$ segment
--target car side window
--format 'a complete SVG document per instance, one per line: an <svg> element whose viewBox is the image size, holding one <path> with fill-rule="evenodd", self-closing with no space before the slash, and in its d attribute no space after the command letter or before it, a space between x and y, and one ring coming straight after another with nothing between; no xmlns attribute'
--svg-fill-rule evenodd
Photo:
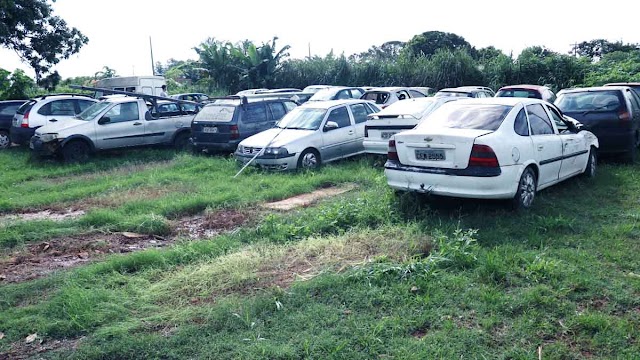
<svg viewBox="0 0 640 360"><path fill-rule="evenodd" d="M375 108L370 104L366 104L367 114L370 114L378 112L379 110Z"/></svg>
<svg viewBox="0 0 640 360"><path fill-rule="evenodd" d="M350 89L351 94L351 98L355 99L359 99L363 94L363 91L360 89Z"/></svg>
<svg viewBox="0 0 640 360"><path fill-rule="evenodd" d="M282 118L286 113L285 109L283 105L284 104L277 102L279 103L269 103L268 106L271 112L272 116L274 120L278 120Z"/></svg>
<svg viewBox="0 0 640 360"><path fill-rule="evenodd" d="M425 97L426 96L422 93L418 91L414 90L409 90L409 92L413 98Z"/></svg>
<svg viewBox="0 0 640 360"><path fill-rule="evenodd" d="M264 104L257 104L253 105L248 105L243 118L244 122L248 123L263 122L267 120L267 116L266 109Z"/></svg>
<svg viewBox="0 0 640 360"><path fill-rule="evenodd" d="M350 94L348 90L342 90L338 92L335 98L338 99L351 99Z"/></svg>
<svg viewBox="0 0 640 360"><path fill-rule="evenodd" d="M547 108L551 115L552 119L555 123L556 127L559 131L566 130L568 127L564 121L562 117L553 107L547 106L545 105L546 109Z"/></svg>
<svg viewBox="0 0 640 360"><path fill-rule="evenodd" d="M366 122L368 113L364 104L351 104L350 107L354 120L356 124Z"/></svg>
<svg viewBox="0 0 640 360"><path fill-rule="evenodd" d="M398 100L403 100L411 97L409 95L406 91L402 90L399 90L401 91L396 92L396 94L398 98Z"/></svg>
<svg viewBox="0 0 640 360"><path fill-rule="evenodd" d="M293 102L287 101L285 101L284 104L285 107L287 112L288 112L292 110L298 106Z"/></svg>
<svg viewBox="0 0 640 360"><path fill-rule="evenodd" d="M339 128L347 127L351 125L351 121L346 107L343 106L338 108L331 111L328 117L327 121L331 121L336 122Z"/></svg>
<svg viewBox="0 0 640 360"><path fill-rule="evenodd" d="M104 115L110 118L110 123L115 123L139 120L139 110L137 102L130 102L126 103L122 103L115 106Z"/></svg>
<svg viewBox="0 0 640 360"><path fill-rule="evenodd" d="M540 104L533 104L526 107L529 120L531 128L531 135L540 135L555 134L549 118L546 112Z"/></svg>
<svg viewBox="0 0 640 360"><path fill-rule="evenodd" d="M632 107L634 112L636 112L640 111L640 98L633 90L629 90L628 93L628 95L631 101Z"/></svg>
<svg viewBox="0 0 640 360"><path fill-rule="evenodd" d="M50 115L71 116L76 114L74 100L68 99L70 100L63 100L55 101L51 102Z"/></svg>
<svg viewBox="0 0 640 360"><path fill-rule="evenodd" d="M526 115L524 109L521 109L516 117L515 121L514 122L514 130L518 135L523 136L529 136L529 127Z"/></svg>
<svg viewBox="0 0 640 360"><path fill-rule="evenodd" d="M94 104L94 102L85 100L77 100L78 106L79 111L81 112L83 111L90 106Z"/></svg>
<svg viewBox="0 0 640 360"><path fill-rule="evenodd" d="M17 111L21 104L11 104L13 105L8 105L0 109L0 115L14 115Z"/></svg>

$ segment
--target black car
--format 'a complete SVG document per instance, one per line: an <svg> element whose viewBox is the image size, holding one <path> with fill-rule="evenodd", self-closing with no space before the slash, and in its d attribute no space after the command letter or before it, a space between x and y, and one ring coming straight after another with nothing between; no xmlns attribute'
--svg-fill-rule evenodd
<svg viewBox="0 0 640 360"><path fill-rule="evenodd" d="M606 153L621 153L628 162L635 162L637 155L637 148L640 143L640 98L634 90L625 86L598 87L569 89L562 90L558 93L558 97L554 103L561 109L564 114L577 120L584 125L585 129L590 131L596 135L599 141L599 152Z"/></svg>
<svg viewBox="0 0 640 360"><path fill-rule="evenodd" d="M199 153L205 150L209 152L234 152L239 142L248 137L273 127L287 113L297 106L296 102L285 98L274 98L239 96L230 96L223 99L219 98L203 107L194 118L191 125L191 142L194 152Z"/></svg>
<svg viewBox="0 0 640 360"><path fill-rule="evenodd" d="M0 149L8 148L11 143L9 133L12 125L12 121L13 117L20 106L28 100L8 100L6 101L0 101Z"/></svg>

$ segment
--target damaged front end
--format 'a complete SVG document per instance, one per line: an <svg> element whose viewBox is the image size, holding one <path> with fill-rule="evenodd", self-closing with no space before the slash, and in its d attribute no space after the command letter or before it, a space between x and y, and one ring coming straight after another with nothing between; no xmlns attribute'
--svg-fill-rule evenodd
<svg viewBox="0 0 640 360"><path fill-rule="evenodd" d="M57 154L60 148L61 140L63 140L58 138L58 134L36 134L31 138L30 143L30 148L36 155L41 156L51 156Z"/></svg>

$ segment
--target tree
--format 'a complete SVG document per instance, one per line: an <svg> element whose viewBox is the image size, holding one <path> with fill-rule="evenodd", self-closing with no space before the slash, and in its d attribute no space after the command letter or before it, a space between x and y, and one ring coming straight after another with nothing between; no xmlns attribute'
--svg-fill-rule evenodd
<svg viewBox="0 0 640 360"><path fill-rule="evenodd" d="M34 90L35 85L34 81L21 70L17 69L12 73L0 68L0 99L13 100L18 100L30 98Z"/></svg>
<svg viewBox="0 0 640 360"><path fill-rule="evenodd" d="M365 52L355 55L350 56L350 59L355 60L391 60L397 58L402 50L406 44L405 42L397 41L389 41L384 43L379 47L374 45Z"/></svg>
<svg viewBox="0 0 640 360"><path fill-rule="evenodd" d="M103 66L102 70L98 71L94 74L94 79L98 80L100 79L111 78L117 76L116 71L116 70L111 68L107 66Z"/></svg>
<svg viewBox="0 0 640 360"><path fill-rule="evenodd" d="M462 37L455 34L438 31L429 31L415 36L408 42L406 44L404 48L405 49L415 56L423 56L430 57L435 54L438 50L448 50L452 51L456 50L467 49L470 55L475 58L475 49Z"/></svg>
<svg viewBox="0 0 640 360"><path fill-rule="evenodd" d="M640 44L623 44L622 41L613 42L603 39L596 39L589 41L584 41L578 44L574 45L570 53L583 57L589 58L592 61L596 61L600 59L606 54L618 51L627 52L640 49Z"/></svg>
<svg viewBox="0 0 640 360"><path fill-rule="evenodd" d="M0 0L0 45L16 52L22 61L28 64L34 69L37 83L41 82L52 66L78 52L82 46L88 42L88 38L75 28L69 28L64 20L52 14L52 9L47 0ZM51 84L53 79L49 79L47 85Z"/></svg>

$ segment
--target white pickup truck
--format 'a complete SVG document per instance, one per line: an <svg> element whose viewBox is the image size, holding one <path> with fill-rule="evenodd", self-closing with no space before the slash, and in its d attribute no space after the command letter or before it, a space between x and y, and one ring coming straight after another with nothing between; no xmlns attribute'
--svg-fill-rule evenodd
<svg viewBox="0 0 640 360"><path fill-rule="evenodd" d="M62 120L50 119L49 123L37 129L30 142L30 147L37 155L61 155L66 162L82 162L87 160L92 153L103 150L161 144L172 145L179 149L187 148L191 122L197 110L197 103L171 102L164 100L153 101L153 105L149 106L143 98L124 96L114 96L94 104L71 119Z"/></svg>

